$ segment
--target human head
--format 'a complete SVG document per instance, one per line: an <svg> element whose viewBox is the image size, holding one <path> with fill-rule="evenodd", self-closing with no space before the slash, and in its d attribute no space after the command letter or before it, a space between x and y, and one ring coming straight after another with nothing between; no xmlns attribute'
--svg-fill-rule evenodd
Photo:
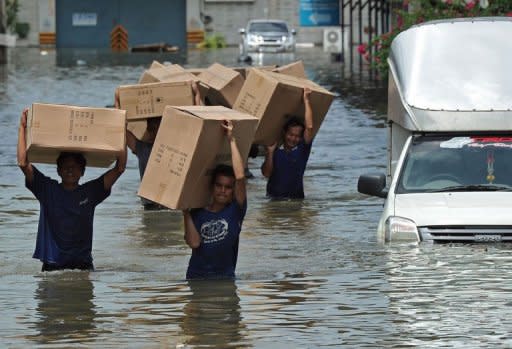
<svg viewBox="0 0 512 349"><path fill-rule="evenodd" d="M85 171L86 165L86 160L83 154L75 152L61 152L58 157L56 162L58 171L60 175L59 171L63 170L63 166L67 159L73 159L76 164L80 166L79 167L81 171L81 175L83 175Z"/></svg>
<svg viewBox="0 0 512 349"><path fill-rule="evenodd" d="M227 204L231 202L233 198L234 188L236 179L233 168L230 166L222 164L217 165L212 174L211 180L212 198L214 202L222 204Z"/></svg>
<svg viewBox="0 0 512 349"><path fill-rule="evenodd" d="M304 132L305 127L303 122L296 116L292 116L285 124L283 128L283 141L285 148L293 148L302 140Z"/></svg>

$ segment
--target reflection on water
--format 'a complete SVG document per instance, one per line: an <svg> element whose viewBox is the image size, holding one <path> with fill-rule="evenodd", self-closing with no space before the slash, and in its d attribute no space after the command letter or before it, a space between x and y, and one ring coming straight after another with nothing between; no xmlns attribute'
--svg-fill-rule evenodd
<svg viewBox="0 0 512 349"><path fill-rule="evenodd" d="M180 325L186 338L184 343L193 346L209 346L218 348L241 347L246 347L240 343L243 337L242 332L244 329L241 312L240 299L237 293L237 287L234 280L220 280L213 282L198 280L188 281L191 293L183 310L184 316Z"/></svg>
<svg viewBox="0 0 512 349"><path fill-rule="evenodd" d="M169 248L175 246L181 246L183 243L183 220L181 211L163 210L151 210L141 212L141 225L139 230L140 238L142 241L142 246L148 248Z"/></svg>
<svg viewBox="0 0 512 349"><path fill-rule="evenodd" d="M76 343L84 343L91 339L96 331L95 322L96 313L93 298L94 287L88 276L88 272L52 272L41 276L38 281L38 286L35 293L35 297L37 304L35 318L35 327L39 334L31 339L41 344Z"/></svg>
<svg viewBox="0 0 512 349"><path fill-rule="evenodd" d="M0 347L105 347L126 348L195 347L316 348L473 347L510 348L512 323L512 271L509 245L382 245L377 241L375 231L384 201L356 193L357 179L362 172L385 171L387 142L385 129L386 85L384 81L370 81L366 70L351 72L343 64L331 62L321 48L299 49L292 55L261 55L252 65L286 64L295 59L303 59L308 76L337 95L314 142L304 180L306 199L295 201L271 201L265 197L266 181L258 171L263 158L250 159L249 167L256 176L248 181L248 210L241 233L236 281L189 283L184 279L191 251L183 241L182 214L176 211L144 211L136 194L140 182L136 158L130 154L126 171L113 188L112 195L96 208L93 250L96 272L40 272L41 262L31 259L36 237L39 205L26 188L16 162L15 148L20 110L33 102L66 103L101 107L112 103L114 88L119 85L135 83L153 59L181 62L189 67L205 67L216 61L229 66L237 66L238 48L211 51L189 50L186 57L164 57L147 55L125 56L94 52L41 53L36 48L10 50L8 66L0 66L0 206ZM105 170L87 168L84 181L99 176ZM43 172L56 178L55 166L44 166Z"/></svg>
<svg viewBox="0 0 512 349"><path fill-rule="evenodd" d="M292 231L296 233L300 232L305 233L312 230L318 210L307 201L303 200L265 200L255 210L255 219L258 223L258 228L266 230L270 229L271 230L281 227L288 231Z"/></svg>

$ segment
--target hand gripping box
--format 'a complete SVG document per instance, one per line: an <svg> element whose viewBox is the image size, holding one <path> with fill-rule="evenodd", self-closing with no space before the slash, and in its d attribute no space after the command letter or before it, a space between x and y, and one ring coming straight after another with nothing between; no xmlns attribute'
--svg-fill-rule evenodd
<svg viewBox="0 0 512 349"><path fill-rule="evenodd" d="M120 109L126 110L127 121L143 119L151 117L161 116L166 105L194 105L194 98L192 88L190 82L185 82L164 82L118 86L119 94Z"/></svg>
<svg viewBox="0 0 512 349"><path fill-rule="evenodd" d="M231 164L231 149L222 125L224 119L232 120L234 125L233 133L243 160L247 158L259 119L245 113L239 112L220 106L194 106L172 107L168 106L165 110L139 190L138 195L172 209L181 209L202 207L209 204L211 171L220 163Z"/></svg>
<svg viewBox="0 0 512 349"><path fill-rule="evenodd" d="M206 97L211 105L219 105L231 108L237 98L238 94L244 83L244 79L240 73L231 68L226 67L218 63L214 63L198 75L201 82L209 87Z"/></svg>
<svg viewBox="0 0 512 349"><path fill-rule="evenodd" d="M334 95L322 87L309 80L285 74L251 69L232 109L256 116L260 121L255 135L254 144L270 145L281 139L282 130L287 120L292 116L297 116L304 119L303 87L309 87L312 91L310 99L313 111L313 134L316 135L325 117L334 98Z"/></svg>
<svg viewBox="0 0 512 349"><path fill-rule="evenodd" d="M87 161L87 166L100 167L108 167L115 161L118 154L125 149L126 112L122 110L109 108L97 108L50 104L34 103L28 112L26 136L28 161L35 163L46 163L55 164L60 152L67 151L83 153Z"/></svg>

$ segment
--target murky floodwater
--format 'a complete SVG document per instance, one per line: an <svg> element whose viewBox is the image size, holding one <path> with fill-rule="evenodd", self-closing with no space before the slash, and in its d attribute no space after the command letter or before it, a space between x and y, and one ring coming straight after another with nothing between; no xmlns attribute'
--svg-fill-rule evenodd
<svg viewBox="0 0 512 349"><path fill-rule="evenodd" d="M384 117L386 105L385 83L369 82L366 73L351 73L339 63L334 63L318 49L299 50L295 55L256 57L254 64L284 64L296 59L304 59L309 78L338 94L314 143L305 179L306 200L299 202L269 202L265 197L265 182L258 170L263 158L250 159L249 167L256 176L248 182L249 207L241 238L236 281L208 281L189 283L184 278L190 252L183 240L181 214L168 211L146 212L141 209L136 193L139 181L136 159L130 155L127 170L115 186L111 195L96 211L93 253L97 272L70 272L40 273L40 262L31 258L35 242L39 205L25 186L14 156L20 110L33 102L64 103L102 107L111 103L116 85L134 83L153 58L176 62L192 67L204 67L215 61L232 66L238 65L236 49L207 52L190 51L188 57L139 55L112 55L86 52L41 55L38 49L19 49L10 52L10 64L0 67L0 191L0 346L5 347L74 347L80 344L86 347L255 347L259 348L316 347L512 347L512 259L509 245L380 245L374 233L382 207L382 200L359 195L356 190L357 179L360 173L385 170L386 136ZM102 170L88 168L84 180L98 176ZM39 166L46 174L56 176L55 166Z"/></svg>

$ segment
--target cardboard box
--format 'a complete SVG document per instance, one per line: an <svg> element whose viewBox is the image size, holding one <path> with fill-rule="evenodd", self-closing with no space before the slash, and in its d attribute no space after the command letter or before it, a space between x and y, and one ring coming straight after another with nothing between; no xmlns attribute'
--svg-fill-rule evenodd
<svg viewBox="0 0 512 349"><path fill-rule="evenodd" d="M161 68L165 67L165 65L155 60L154 60L150 66L149 70L150 69Z"/></svg>
<svg viewBox="0 0 512 349"><path fill-rule="evenodd" d="M190 82L160 82L154 83L118 86L119 94L120 108L127 111L126 117L129 121L148 118L149 117L161 116L166 105L194 105L194 98L192 88Z"/></svg>
<svg viewBox="0 0 512 349"><path fill-rule="evenodd" d="M270 65L266 66L252 66L240 68L235 68L235 70L240 71L241 74L245 81L248 75L250 70L255 69L260 70L271 71L277 68L279 66L275 65Z"/></svg>
<svg viewBox="0 0 512 349"><path fill-rule="evenodd" d="M248 74L249 69L256 69L267 70L271 71L279 66L275 65L269 65L267 66L258 66L252 67L254 66L234 67L229 67L229 68L234 70L240 74L244 80ZM206 68L187 68L186 70L191 73L195 75L199 75L206 70L208 69Z"/></svg>
<svg viewBox="0 0 512 349"><path fill-rule="evenodd" d="M224 119L232 120L234 124L234 135L243 160L247 158L259 119L250 115L220 106L207 106L173 107L168 106L165 110L162 119L138 194L143 197L173 209L179 209L203 207L209 203L210 195L210 180L212 170L220 163L231 164L231 152L230 147L221 124Z"/></svg>
<svg viewBox="0 0 512 349"><path fill-rule="evenodd" d="M208 68L186 68L186 71L196 76L200 75L203 72Z"/></svg>
<svg viewBox="0 0 512 349"><path fill-rule="evenodd" d="M231 108L235 101L241 88L242 88L244 81L241 74L232 69L217 63L214 63L198 76L201 82L210 87L209 91L207 93L206 98L211 105L219 105Z"/></svg>
<svg viewBox="0 0 512 349"><path fill-rule="evenodd" d="M125 144L126 111L110 108L94 108L63 105L34 103L28 112L26 137L28 158L30 162L55 164L60 153L64 151L78 152L83 153L87 161L87 166L100 167L108 167L115 161L118 154L124 150Z"/></svg>
<svg viewBox="0 0 512 349"><path fill-rule="evenodd" d="M152 67L144 72L140 78L138 83L141 84L159 82L173 82L196 81L200 80L193 74L189 72L179 65L175 64L170 65L163 65Z"/></svg>
<svg viewBox="0 0 512 349"><path fill-rule="evenodd" d="M271 71L275 72L293 76L301 78L307 78L305 71L305 69L302 61L299 61L291 63L290 64L275 68Z"/></svg>
<svg viewBox="0 0 512 349"><path fill-rule="evenodd" d="M291 116L297 116L304 119L303 87L308 86L312 91L310 96L313 112L313 133L315 136L335 96L322 87L309 80L283 74L253 69L249 74L235 103L233 109L253 115L259 118L260 122L255 135L254 143L258 144L269 145L281 139L282 128Z"/></svg>

